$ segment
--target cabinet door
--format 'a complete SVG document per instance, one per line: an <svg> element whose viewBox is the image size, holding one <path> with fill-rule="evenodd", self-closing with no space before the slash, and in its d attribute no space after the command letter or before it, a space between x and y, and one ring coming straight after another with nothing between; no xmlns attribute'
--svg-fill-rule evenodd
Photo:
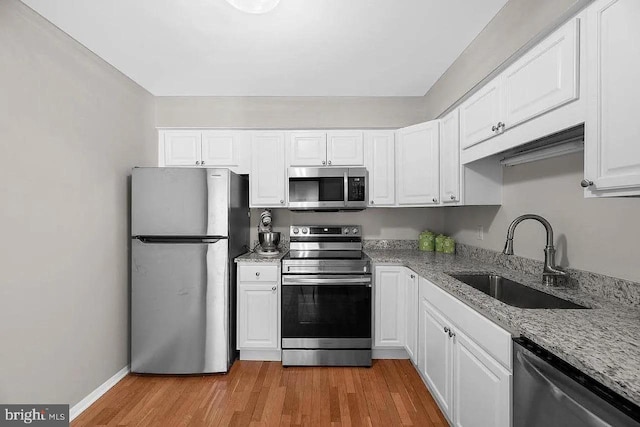
<svg viewBox="0 0 640 427"><path fill-rule="evenodd" d="M226 167L237 166L239 162L239 153L240 137L241 133L237 131L204 131L202 134L202 159L201 164L208 166L217 166Z"/></svg>
<svg viewBox="0 0 640 427"><path fill-rule="evenodd" d="M384 206L393 205L395 201L395 134L393 131L381 131L377 132L365 132L365 145L366 165L369 176L369 206Z"/></svg>
<svg viewBox="0 0 640 427"><path fill-rule="evenodd" d="M196 166L200 164L201 152L201 135L200 131L165 131L164 136L164 144L165 166Z"/></svg>
<svg viewBox="0 0 640 427"><path fill-rule="evenodd" d="M502 92L505 130L518 124L538 116L578 98L578 38L579 23L578 19L573 19L541 42L512 65L503 74L502 80L503 88Z"/></svg>
<svg viewBox="0 0 640 427"><path fill-rule="evenodd" d="M252 152L251 161L250 187L251 199L250 207L285 207L285 174L286 176L285 163L284 134L281 132L258 132L251 135L251 141Z"/></svg>
<svg viewBox="0 0 640 427"><path fill-rule="evenodd" d="M459 143L459 124L458 109L456 109L441 120L440 151L440 195L442 204L456 204L460 202L461 190L460 180L461 176L461 169L459 157L460 152Z"/></svg>
<svg viewBox="0 0 640 427"><path fill-rule="evenodd" d="M406 322L406 328L405 347L410 358L414 364L418 363L417 357L418 351L418 313L419 309L418 292L418 276L412 271L407 269L405 279L406 283L405 306L404 310Z"/></svg>
<svg viewBox="0 0 640 427"><path fill-rule="evenodd" d="M364 150L363 133L358 131L334 131L327 133L327 146L326 150L327 164L331 166L364 166Z"/></svg>
<svg viewBox="0 0 640 427"><path fill-rule="evenodd" d="M462 150L468 148L497 134L496 126L502 120L501 113L501 94L500 77L497 77L486 85L460 106L460 141Z"/></svg>
<svg viewBox="0 0 640 427"><path fill-rule="evenodd" d="M509 427L511 419L511 374L503 367L460 331L456 330L453 339L455 343L454 348L453 365L454 379L453 383L454 397L453 404L454 414L453 418L455 426L464 427L483 426Z"/></svg>
<svg viewBox="0 0 640 427"><path fill-rule="evenodd" d="M374 347L404 347L405 343L404 340L406 324L404 300L405 290L405 267L376 267L375 272L375 320Z"/></svg>
<svg viewBox="0 0 640 427"><path fill-rule="evenodd" d="M397 196L399 205L433 205L439 203L439 121L436 120L398 130L398 140L396 144L396 158Z"/></svg>
<svg viewBox="0 0 640 427"><path fill-rule="evenodd" d="M453 341L444 329L451 326L441 314L427 302L426 298L421 297L419 303L419 321L418 368L428 384L431 393L437 400L445 415L451 419L452 413L453 383L453 364L452 355Z"/></svg>
<svg viewBox="0 0 640 427"><path fill-rule="evenodd" d="M290 166L322 166L326 165L327 147L326 133L322 132L291 132L289 135L289 142L288 157Z"/></svg>
<svg viewBox="0 0 640 427"><path fill-rule="evenodd" d="M239 283L238 288L238 341L237 348L242 349L278 349L278 295L276 281L272 284L253 284Z"/></svg>
<svg viewBox="0 0 640 427"><path fill-rule="evenodd" d="M640 86L638 82L640 67L640 3L636 0L600 0L593 3L587 10L587 45L588 107L585 141L585 179L594 182L587 190L587 195L614 195L623 191L635 190L635 192L621 195L640 194L640 123L637 112L637 102L640 97Z"/></svg>

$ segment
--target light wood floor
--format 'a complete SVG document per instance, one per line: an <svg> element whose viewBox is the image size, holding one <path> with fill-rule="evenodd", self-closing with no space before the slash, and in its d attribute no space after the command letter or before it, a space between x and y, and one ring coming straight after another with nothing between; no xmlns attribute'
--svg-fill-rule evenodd
<svg viewBox="0 0 640 427"><path fill-rule="evenodd" d="M410 362L406 360L375 360L372 368L330 368L326 367L298 368L283 368L279 362L236 362L227 375L181 377L128 375L82 414L72 423L73 427L102 425L117 426L343 426L447 426L446 421Z"/></svg>

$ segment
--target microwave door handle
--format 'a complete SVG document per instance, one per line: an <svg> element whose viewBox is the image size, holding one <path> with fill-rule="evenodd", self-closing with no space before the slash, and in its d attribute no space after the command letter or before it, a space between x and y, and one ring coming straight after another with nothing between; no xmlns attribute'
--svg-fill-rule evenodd
<svg viewBox="0 0 640 427"><path fill-rule="evenodd" d="M349 173L347 168L344 173L344 206L346 207L349 203Z"/></svg>

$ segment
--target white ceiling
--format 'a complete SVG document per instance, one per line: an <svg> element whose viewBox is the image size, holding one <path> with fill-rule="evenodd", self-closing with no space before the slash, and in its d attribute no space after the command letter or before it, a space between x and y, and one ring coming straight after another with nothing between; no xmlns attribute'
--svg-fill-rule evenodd
<svg viewBox="0 0 640 427"><path fill-rule="evenodd" d="M423 96L435 82L508 0L284 0L268 14L255 15L238 11L222 0L24 0L26 4L149 91L157 96Z"/></svg>

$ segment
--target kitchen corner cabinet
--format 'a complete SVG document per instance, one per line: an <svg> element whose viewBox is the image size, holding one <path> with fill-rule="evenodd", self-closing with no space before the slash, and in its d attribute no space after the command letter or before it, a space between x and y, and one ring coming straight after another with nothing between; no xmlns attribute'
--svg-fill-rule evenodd
<svg viewBox="0 0 640 427"><path fill-rule="evenodd" d="M395 203L395 131L369 131L364 133L365 153L365 165L368 171L369 195L369 207L384 206L393 206Z"/></svg>
<svg viewBox="0 0 640 427"><path fill-rule="evenodd" d="M402 348L405 346L405 332L406 328L405 307L405 286L406 268L398 266L380 266L375 268L374 287L374 348L381 348L385 347Z"/></svg>
<svg viewBox="0 0 640 427"><path fill-rule="evenodd" d="M261 263L243 263L238 265L237 304L237 349L241 352L240 357L244 360L256 359L261 360L280 360L280 288L278 266Z"/></svg>
<svg viewBox="0 0 640 427"><path fill-rule="evenodd" d="M396 193L398 206L431 206L439 204L439 176L440 172L439 145L439 119L427 122L397 130L396 153Z"/></svg>
<svg viewBox="0 0 640 427"><path fill-rule="evenodd" d="M254 208L271 207L286 207L286 180L285 157L285 138L283 132L271 131L251 133L251 151L250 196L250 207Z"/></svg>
<svg viewBox="0 0 640 427"><path fill-rule="evenodd" d="M288 166L364 166L364 151L363 132L354 130L346 131L331 131L327 132L317 131L288 132Z"/></svg>
<svg viewBox="0 0 640 427"><path fill-rule="evenodd" d="M226 167L237 173L248 173L250 160L249 136L247 131L211 130L161 130L159 135L161 141L160 164L166 166L215 167Z"/></svg>
<svg viewBox="0 0 640 427"><path fill-rule="evenodd" d="M479 426L509 427L511 423L511 392L512 370L511 337L509 333L482 316L474 310L423 278L419 278L418 289L419 306L418 339L418 370L447 418L453 425L466 427Z"/></svg>
<svg viewBox="0 0 640 427"><path fill-rule="evenodd" d="M585 128L585 179L582 183L587 197L640 195L640 122L637 115L637 101L640 97L640 86L637 79L640 74L640 27L640 3L636 0L597 0L587 8L587 98L587 120Z"/></svg>

